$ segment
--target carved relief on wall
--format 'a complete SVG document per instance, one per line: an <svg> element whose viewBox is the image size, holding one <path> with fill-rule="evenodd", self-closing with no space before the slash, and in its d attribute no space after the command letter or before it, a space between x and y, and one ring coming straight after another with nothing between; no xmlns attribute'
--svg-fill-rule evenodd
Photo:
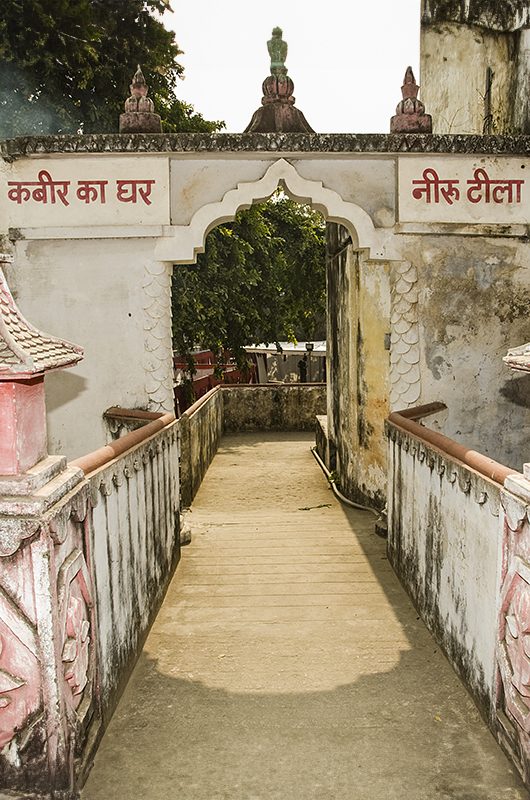
<svg viewBox="0 0 530 800"><path fill-rule="evenodd" d="M37 712L41 705L41 681L37 642L34 627L20 610L0 588L0 751L12 741L17 732L22 731L29 718Z"/></svg>
<svg viewBox="0 0 530 800"><path fill-rule="evenodd" d="M497 659L502 686L504 691L503 710L515 725L520 745L526 759L530 759L530 564L528 560L530 541L530 524L528 520L526 505L503 492L504 521L504 552L503 557L504 573L501 594Z"/></svg>
<svg viewBox="0 0 530 800"><path fill-rule="evenodd" d="M501 633L501 639L499 655L499 665L504 689L505 709L526 734L530 734L530 585L519 576L515 576L513 592L503 608L504 629ZM530 742L527 737L523 737L522 742L528 755L530 755Z"/></svg>
<svg viewBox="0 0 530 800"><path fill-rule="evenodd" d="M92 602L88 569L81 550L75 549L64 561L58 574L58 595L62 641L61 654L65 684L65 694L71 707L77 710L83 698L85 688L90 679L92 654L91 637Z"/></svg>

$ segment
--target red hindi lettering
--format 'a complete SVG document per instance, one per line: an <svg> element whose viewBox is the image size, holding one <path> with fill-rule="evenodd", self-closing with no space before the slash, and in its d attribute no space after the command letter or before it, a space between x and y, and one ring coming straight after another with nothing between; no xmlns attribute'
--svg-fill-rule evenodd
<svg viewBox="0 0 530 800"><path fill-rule="evenodd" d="M489 203L491 194L490 195L492 182L489 177L485 169L479 168L474 171L474 179L466 181L469 187L467 193L467 199L473 203L478 203L484 200L484 202Z"/></svg>
<svg viewBox="0 0 530 800"><path fill-rule="evenodd" d="M139 195L143 202L147 205L151 204L150 196L152 187L156 182L155 180L116 180L117 192L117 200L120 202L127 202L136 203Z"/></svg>
<svg viewBox="0 0 530 800"><path fill-rule="evenodd" d="M14 188L9 189L7 195L9 200L20 204L29 200L32 195L27 183L21 182L9 181L7 185Z"/></svg>
<svg viewBox="0 0 530 800"><path fill-rule="evenodd" d="M54 181L49 172L45 170L41 170L38 174L38 181L8 182L8 186L14 187L8 190L8 199L19 204L26 202L32 199L36 202L47 204L49 202L55 205L57 196L64 206L68 206L69 202L67 198L70 181ZM28 187L36 187L31 189Z"/></svg>
<svg viewBox="0 0 530 800"><path fill-rule="evenodd" d="M492 194L494 203L504 203L504 199L503 194L506 194L506 201L508 204L521 202L521 187L526 182L522 179L511 179L502 181L501 180L494 182L497 184L494 188ZM515 193L515 200L514 197L514 191Z"/></svg>
<svg viewBox="0 0 530 800"><path fill-rule="evenodd" d="M460 199L460 191L458 187L459 181L455 179L441 179L436 171L431 168L426 168L423 172L421 180L413 180L412 184L417 187L412 190L412 196L416 199L420 200L424 198L426 203L434 203L436 204L440 202L440 195L450 205Z"/></svg>
<svg viewBox="0 0 530 800"><path fill-rule="evenodd" d="M101 204L106 204L106 192L105 188L108 184L108 180L93 180L89 181L79 180L76 195L79 200L83 201L87 204L99 200Z"/></svg>
<svg viewBox="0 0 530 800"><path fill-rule="evenodd" d="M32 191L32 199L36 202L48 203L55 204L57 196L64 206L70 205L67 197L70 181L54 181L49 172L45 170L41 170L38 174L38 181L32 184L37 187Z"/></svg>
<svg viewBox="0 0 530 800"><path fill-rule="evenodd" d="M482 201L486 203L494 202L498 204L507 203L521 203L521 188L525 181L522 179L490 179L485 169L481 168L476 168L473 179L467 181L468 186L467 195L468 200L473 203L478 203Z"/></svg>

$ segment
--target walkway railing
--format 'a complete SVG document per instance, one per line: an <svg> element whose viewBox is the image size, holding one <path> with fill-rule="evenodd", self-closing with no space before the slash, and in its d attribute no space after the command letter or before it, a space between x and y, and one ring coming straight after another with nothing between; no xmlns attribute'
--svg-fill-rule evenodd
<svg viewBox="0 0 530 800"><path fill-rule="evenodd" d="M179 533L178 424L172 414L162 415L94 452L72 463L84 471L89 485L92 511L88 542L94 586L97 614L98 666L102 712L104 717L111 711L135 661L144 638L163 597L180 552Z"/></svg>
<svg viewBox="0 0 530 800"><path fill-rule="evenodd" d="M523 631L530 631L530 571L522 566L521 554L530 551L530 473L526 476L419 424L416 420L445 408L444 403L390 414L386 427L389 443L388 530L388 551L391 562L425 622L470 690L485 718L526 779L530 762L530 707L523 675L530 675L530 659L518 640Z"/></svg>

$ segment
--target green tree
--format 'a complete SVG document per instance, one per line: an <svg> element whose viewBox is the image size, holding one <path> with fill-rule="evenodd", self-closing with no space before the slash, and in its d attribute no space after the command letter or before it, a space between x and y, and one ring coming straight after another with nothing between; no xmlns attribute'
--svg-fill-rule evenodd
<svg viewBox="0 0 530 800"><path fill-rule="evenodd" d="M198 256L196 265L175 267L173 279L173 315L174 347L182 356L188 356L191 372L194 364L189 352L196 346L213 351L222 362L224 350L231 350L241 368L246 362L245 345L302 339L324 338L326 316L325 263L325 222L319 214L280 195L276 195L269 201L239 212L234 222L217 227L207 236L205 252Z"/></svg>
<svg viewBox="0 0 530 800"><path fill-rule="evenodd" d="M184 71L177 59L181 53L173 32L166 30L157 17L168 7L167 0L3 0L0 21L0 136L5 137L23 134L93 132L116 132L119 118L137 62L141 64L150 88L150 95L167 131L213 131L223 127L223 123L207 121L188 104L178 100L175 94L177 82Z"/></svg>

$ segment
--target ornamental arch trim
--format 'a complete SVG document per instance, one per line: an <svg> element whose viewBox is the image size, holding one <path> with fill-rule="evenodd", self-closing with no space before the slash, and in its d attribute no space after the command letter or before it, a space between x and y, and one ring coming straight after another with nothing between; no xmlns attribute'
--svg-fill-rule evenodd
<svg viewBox="0 0 530 800"><path fill-rule="evenodd" d="M155 251L155 260L180 264L193 263L199 253L204 252L206 236L216 226L234 219L238 211L269 198L279 186L283 187L290 198L297 202L310 205L325 216L326 220L344 225L350 233L356 249L365 250L371 260L394 260L400 258L396 253L393 229L375 227L369 214L357 204L344 201L337 192L324 186L322 181L309 180L301 177L293 165L282 157L274 162L258 181L237 183L237 187L226 192L221 201L204 205L195 213L189 225L172 227L171 234L159 239Z"/></svg>

